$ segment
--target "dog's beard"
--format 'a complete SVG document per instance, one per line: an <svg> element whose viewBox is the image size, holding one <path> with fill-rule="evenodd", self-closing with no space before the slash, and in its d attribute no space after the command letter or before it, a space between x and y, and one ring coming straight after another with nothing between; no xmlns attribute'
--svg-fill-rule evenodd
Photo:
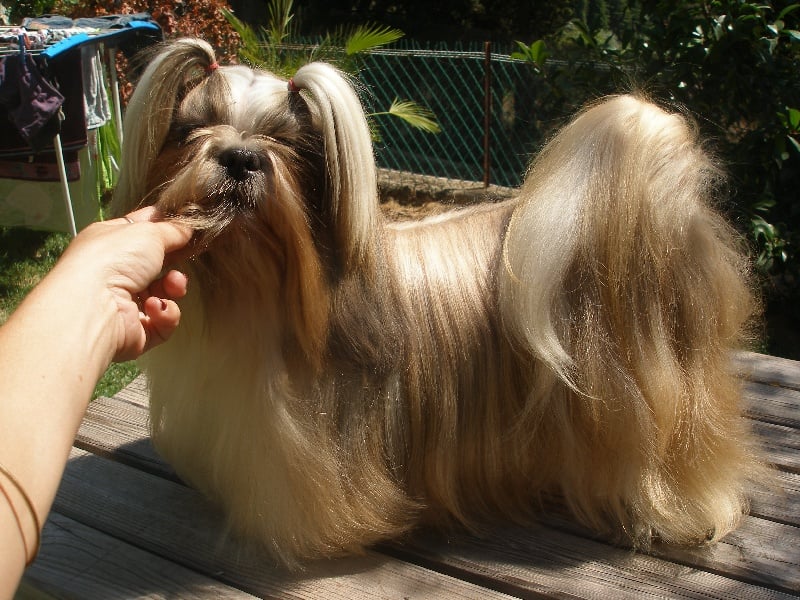
<svg viewBox="0 0 800 600"><path fill-rule="evenodd" d="M207 160L198 160L189 164L171 181L163 187L156 205L163 213L179 221L195 231L194 242L198 248L206 249L227 230L245 228L257 218L259 206L270 201L270 196L274 196L275 188L273 178L263 172L251 175L247 181L238 181L221 174L218 166Z"/></svg>
<svg viewBox="0 0 800 600"><path fill-rule="evenodd" d="M197 253L205 252L221 236L229 234L260 237L271 241L277 252L283 244L279 239L287 231L307 226L305 200L308 190L301 184L303 167L308 171L309 161L299 156L297 151L267 136L259 135L243 137L227 125L196 129L183 140L169 141L151 170L151 193L157 196L154 203L165 214L183 223L195 231L194 244ZM245 153L226 161L224 153Z"/></svg>

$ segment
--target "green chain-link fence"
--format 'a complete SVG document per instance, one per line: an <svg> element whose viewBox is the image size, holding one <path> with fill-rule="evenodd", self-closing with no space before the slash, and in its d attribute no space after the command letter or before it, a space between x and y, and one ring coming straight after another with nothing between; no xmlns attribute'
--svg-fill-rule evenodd
<svg viewBox="0 0 800 600"><path fill-rule="evenodd" d="M409 47L374 51L366 58L365 67L359 76L373 97L366 100L377 113L387 108L395 98L411 99L429 108L434 112L442 130L440 134L431 134L410 127L400 120L387 116L376 117L381 139L375 146L379 167L401 171L503 186L518 186L531 154L539 145L543 136L532 113L538 75L531 65L491 51L489 47L458 51Z"/></svg>
<svg viewBox="0 0 800 600"><path fill-rule="evenodd" d="M412 100L432 110L441 128L441 133L433 134L416 129L399 119L386 115L378 115L374 118L380 138L376 143L376 154L379 167L402 173L413 180L412 174L480 183L493 186L514 187L520 183L530 158L563 115L554 114L552 98L545 100L547 85L532 64L510 58L511 47L491 47L483 44L423 47L411 40L376 50L363 57L363 67L357 76L369 93L363 99L369 111L376 114L386 111L394 99ZM306 40L297 46L284 48L288 52L301 52L315 46L312 40Z"/></svg>

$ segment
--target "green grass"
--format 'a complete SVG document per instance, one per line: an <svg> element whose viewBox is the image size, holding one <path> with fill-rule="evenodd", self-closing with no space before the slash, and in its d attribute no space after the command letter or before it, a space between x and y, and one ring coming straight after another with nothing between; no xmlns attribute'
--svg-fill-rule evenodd
<svg viewBox="0 0 800 600"><path fill-rule="evenodd" d="M18 228L0 228L0 324L4 323L16 307L54 265L70 241L69 234L61 233L41 232ZM93 398L100 396L112 396L130 382L139 372L134 361L117 364L112 364L98 383L93 394ZM3 360L13 360L13 357L3 357Z"/></svg>

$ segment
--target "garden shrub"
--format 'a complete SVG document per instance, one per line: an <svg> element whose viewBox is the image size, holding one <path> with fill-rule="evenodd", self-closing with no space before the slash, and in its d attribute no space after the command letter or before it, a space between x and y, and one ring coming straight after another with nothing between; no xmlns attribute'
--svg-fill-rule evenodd
<svg viewBox="0 0 800 600"><path fill-rule="evenodd" d="M223 14L223 10L230 10L226 0L131 0L56 0L52 10L56 13L74 18L115 14L149 13L154 21L158 23L167 39L186 36L191 37L202 37L212 45L217 53L220 62L235 62L239 37L228 23ZM132 86L125 76L128 70L128 57L119 55L118 62L122 100L126 102L132 90Z"/></svg>

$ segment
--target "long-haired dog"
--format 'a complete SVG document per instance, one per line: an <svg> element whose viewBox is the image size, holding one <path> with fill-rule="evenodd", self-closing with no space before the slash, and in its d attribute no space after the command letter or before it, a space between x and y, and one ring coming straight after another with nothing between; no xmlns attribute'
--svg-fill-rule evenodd
<svg viewBox="0 0 800 600"><path fill-rule="evenodd" d="M149 354L143 366L150 380L153 441L179 475L224 507L234 530L263 544L282 563L350 552L399 535L422 522L475 527L494 518L527 520L544 494L560 497L577 519L595 529L623 531L639 546L654 538L684 544L719 538L734 527L745 509L748 478L761 467L741 415L737 381L728 362L756 305L738 238L710 204L720 189L720 173L685 119L630 94L609 98L583 111L550 141L532 164L516 199L457 210L417 221L389 222L380 212L370 132L358 97L348 79L328 64L308 63L289 82L244 66L218 66L208 43L181 39L166 46L148 63L127 109L122 175L114 199L119 213L147 203L195 228L195 256L187 265L193 285L182 306L183 323L170 341Z"/></svg>

